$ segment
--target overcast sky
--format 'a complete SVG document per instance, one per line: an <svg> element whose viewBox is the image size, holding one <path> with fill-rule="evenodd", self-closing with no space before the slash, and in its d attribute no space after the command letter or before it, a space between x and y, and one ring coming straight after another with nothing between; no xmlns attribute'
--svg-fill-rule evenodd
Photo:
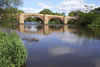
<svg viewBox="0 0 100 67"><path fill-rule="evenodd" d="M50 9L55 12L65 12L66 14L67 15L70 11L79 10L83 8L83 5L87 4L88 5L93 5L95 7L99 7L100 5L100 0L23 0L24 4L22 7L19 7L20 9L25 11L27 13L37 13L41 10L45 9L46 8Z"/></svg>

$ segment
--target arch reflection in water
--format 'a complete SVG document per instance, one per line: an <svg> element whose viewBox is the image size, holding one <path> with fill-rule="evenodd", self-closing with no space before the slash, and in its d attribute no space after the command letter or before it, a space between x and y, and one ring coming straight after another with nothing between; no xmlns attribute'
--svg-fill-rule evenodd
<svg viewBox="0 0 100 67"><path fill-rule="evenodd" d="M23 24L19 25L19 31L24 33L33 34L37 33L38 34L42 34L47 35L53 32L65 32L69 30L68 26L65 25L61 26L56 26L42 25L21 25Z"/></svg>

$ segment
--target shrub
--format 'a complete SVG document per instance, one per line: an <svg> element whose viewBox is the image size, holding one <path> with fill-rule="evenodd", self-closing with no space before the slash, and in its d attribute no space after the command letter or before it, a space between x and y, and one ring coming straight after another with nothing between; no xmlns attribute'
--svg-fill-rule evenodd
<svg viewBox="0 0 100 67"><path fill-rule="evenodd" d="M96 25L100 26L100 17L99 17L95 19L91 25Z"/></svg>
<svg viewBox="0 0 100 67"><path fill-rule="evenodd" d="M4 33L0 32L0 67L20 67L26 62L27 56L27 50L26 49L17 35L14 33L10 35L8 35Z"/></svg>
<svg viewBox="0 0 100 67"><path fill-rule="evenodd" d="M73 20L68 21L68 24L74 25L78 22L77 21L73 19Z"/></svg>

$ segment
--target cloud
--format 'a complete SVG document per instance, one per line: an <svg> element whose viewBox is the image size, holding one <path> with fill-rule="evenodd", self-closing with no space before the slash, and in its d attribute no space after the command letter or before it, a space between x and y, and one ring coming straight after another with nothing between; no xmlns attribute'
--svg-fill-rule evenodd
<svg viewBox="0 0 100 67"><path fill-rule="evenodd" d="M38 3L38 5L40 8L40 9L28 8L19 8L22 10L26 13L38 13L42 10L46 8L49 9L53 7L51 6L49 6L42 3Z"/></svg>
<svg viewBox="0 0 100 67"><path fill-rule="evenodd" d="M82 0L66 0L62 1L62 3L56 6L57 11L58 10L65 11L77 10L81 8L84 4L84 1Z"/></svg>
<svg viewBox="0 0 100 67"><path fill-rule="evenodd" d="M85 12L89 12L91 10L95 9L97 6L94 4L84 4L84 5L81 10L81 11Z"/></svg>
<svg viewBox="0 0 100 67"><path fill-rule="evenodd" d="M100 6L96 6L96 4L92 3L94 4L89 4L84 1L86 0L62 0L61 2L55 5L54 3L54 5L46 4L45 4L41 2L36 5L37 6L39 6L39 9L27 8L25 8L21 9L28 13L37 13L41 10L46 9L44 8L50 9L57 12L65 12L67 16L67 14L71 11L82 10L84 9L85 11L84 7L85 9L84 5L94 6L93 7L93 9Z"/></svg>
<svg viewBox="0 0 100 67"><path fill-rule="evenodd" d="M21 10L22 10L26 13L37 13L41 11L43 9L39 9L27 8L21 8Z"/></svg>
<svg viewBox="0 0 100 67"><path fill-rule="evenodd" d="M84 46L83 42L84 44L86 41L86 37L84 36L80 37L77 35L70 32L68 31L70 30L71 31L75 31L71 29L68 29L65 31L67 32L61 33L60 32L58 36L58 33L54 33L57 34L55 36L57 39L61 39L59 40L67 44L68 46L68 44L72 46L77 46L75 45L80 46ZM89 42L89 41L88 40L88 42Z"/></svg>
<svg viewBox="0 0 100 67"><path fill-rule="evenodd" d="M97 7L96 4L88 4L84 1L86 0L63 0L63 1L58 4L57 4L54 6L46 5L42 3L37 4L41 7L40 8L44 9L45 8L51 9L56 11L65 12L67 16L67 14L71 11L82 10L84 9L85 11L85 9L84 5L93 6L92 9L96 8Z"/></svg>
<svg viewBox="0 0 100 67"><path fill-rule="evenodd" d="M77 10L81 9L85 3L84 0L64 0L58 4L54 5L56 6L47 5L43 3L38 3L39 7L43 9L46 8L50 9L61 12L65 12L66 14L67 15L70 11Z"/></svg>
<svg viewBox="0 0 100 67"><path fill-rule="evenodd" d="M71 54L75 53L75 51L68 47L64 47L66 46L62 47L58 47L49 49L48 52L50 55L55 56L63 55L67 54Z"/></svg>
<svg viewBox="0 0 100 67"><path fill-rule="evenodd" d="M43 4L44 3L38 3L38 6L42 8L43 9L47 8L48 9L52 8L52 6Z"/></svg>

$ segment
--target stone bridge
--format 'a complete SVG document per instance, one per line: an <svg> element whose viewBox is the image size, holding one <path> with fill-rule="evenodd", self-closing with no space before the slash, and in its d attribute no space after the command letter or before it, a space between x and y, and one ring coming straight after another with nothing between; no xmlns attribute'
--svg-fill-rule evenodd
<svg viewBox="0 0 100 67"><path fill-rule="evenodd" d="M20 24L24 24L25 19L29 17L37 17L41 19L43 23L44 24L48 24L48 23L51 19L55 19L55 18L60 20L63 24L67 24L69 20L74 19L75 19L75 17L65 16L52 15L44 14L40 14L28 13L21 13L19 16L19 22Z"/></svg>

